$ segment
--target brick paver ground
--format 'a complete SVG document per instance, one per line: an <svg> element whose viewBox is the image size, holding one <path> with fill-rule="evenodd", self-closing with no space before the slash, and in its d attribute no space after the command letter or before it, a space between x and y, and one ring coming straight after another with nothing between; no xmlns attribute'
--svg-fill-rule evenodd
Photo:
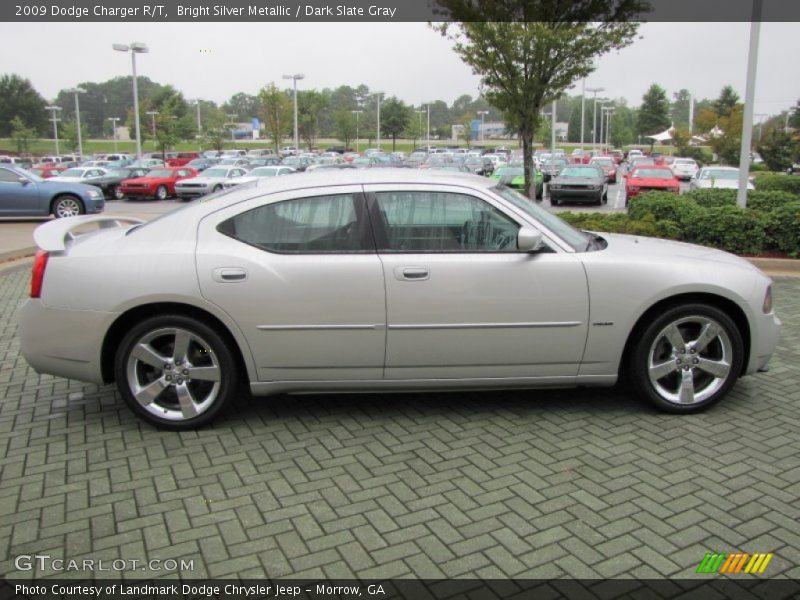
<svg viewBox="0 0 800 600"><path fill-rule="evenodd" d="M16 571L13 558L29 553L69 559L193 559L194 569L183 577L412 577L651 578L691 576L706 552L775 552L766 575L800 578L800 280L782 280L776 284L776 307L786 327L770 372L741 380L726 401L708 413L685 417L660 414L618 390L576 390L532 392L326 396L245 400L212 428L186 433L160 432L134 419L112 387L99 387L35 374L20 357L14 314L27 292L28 270L0 277L0 575L24 578L53 575L53 571ZM136 577L164 574L142 571L125 574Z"/></svg>

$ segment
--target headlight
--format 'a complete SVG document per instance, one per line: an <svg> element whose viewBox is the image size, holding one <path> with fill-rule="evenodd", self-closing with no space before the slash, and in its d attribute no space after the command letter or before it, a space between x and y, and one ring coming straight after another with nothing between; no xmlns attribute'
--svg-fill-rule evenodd
<svg viewBox="0 0 800 600"><path fill-rule="evenodd" d="M561 187L561 185L559 184L550 184L550 188L553 189L560 189Z"/></svg>
<svg viewBox="0 0 800 600"><path fill-rule="evenodd" d="M764 299L762 307L764 314L768 314L772 312L772 288L770 284L767 288Z"/></svg>
<svg viewBox="0 0 800 600"><path fill-rule="evenodd" d="M86 191L86 195L93 198L99 198L103 196L102 192L99 190L94 189L90 189Z"/></svg>

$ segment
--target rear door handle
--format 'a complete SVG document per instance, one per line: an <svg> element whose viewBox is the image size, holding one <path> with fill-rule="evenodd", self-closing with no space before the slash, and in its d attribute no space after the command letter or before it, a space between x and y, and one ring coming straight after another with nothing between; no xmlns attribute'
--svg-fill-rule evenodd
<svg viewBox="0 0 800 600"><path fill-rule="evenodd" d="M403 267L396 267L394 271L396 279L403 281L422 281L430 279L430 272L427 267L417 266L405 266Z"/></svg>
<svg viewBox="0 0 800 600"><path fill-rule="evenodd" d="M241 282L246 280L248 275L246 270L242 268L218 268L213 270L212 275L213 280L220 283L228 283Z"/></svg>

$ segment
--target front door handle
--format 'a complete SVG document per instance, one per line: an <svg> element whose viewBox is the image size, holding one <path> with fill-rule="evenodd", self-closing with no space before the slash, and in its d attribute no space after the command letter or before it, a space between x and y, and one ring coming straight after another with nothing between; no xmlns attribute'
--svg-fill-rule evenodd
<svg viewBox="0 0 800 600"><path fill-rule="evenodd" d="M213 270L212 274L212 278L215 282L224 283L228 283L241 282L246 280L248 275L246 270L242 268L218 268Z"/></svg>
<svg viewBox="0 0 800 600"><path fill-rule="evenodd" d="M404 266L402 267L396 267L394 271L396 279L403 281L422 281L430 279L430 272L427 267L419 266Z"/></svg>

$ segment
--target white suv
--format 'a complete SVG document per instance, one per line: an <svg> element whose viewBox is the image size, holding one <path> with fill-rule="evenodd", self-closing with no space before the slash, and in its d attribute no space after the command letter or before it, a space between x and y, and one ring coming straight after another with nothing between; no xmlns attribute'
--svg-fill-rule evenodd
<svg viewBox="0 0 800 600"><path fill-rule="evenodd" d="M694 159L688 158L676 158L671 165L672 172L677 179L684 180L688 180L692 178L697 174L699 167Z"/></svg>

